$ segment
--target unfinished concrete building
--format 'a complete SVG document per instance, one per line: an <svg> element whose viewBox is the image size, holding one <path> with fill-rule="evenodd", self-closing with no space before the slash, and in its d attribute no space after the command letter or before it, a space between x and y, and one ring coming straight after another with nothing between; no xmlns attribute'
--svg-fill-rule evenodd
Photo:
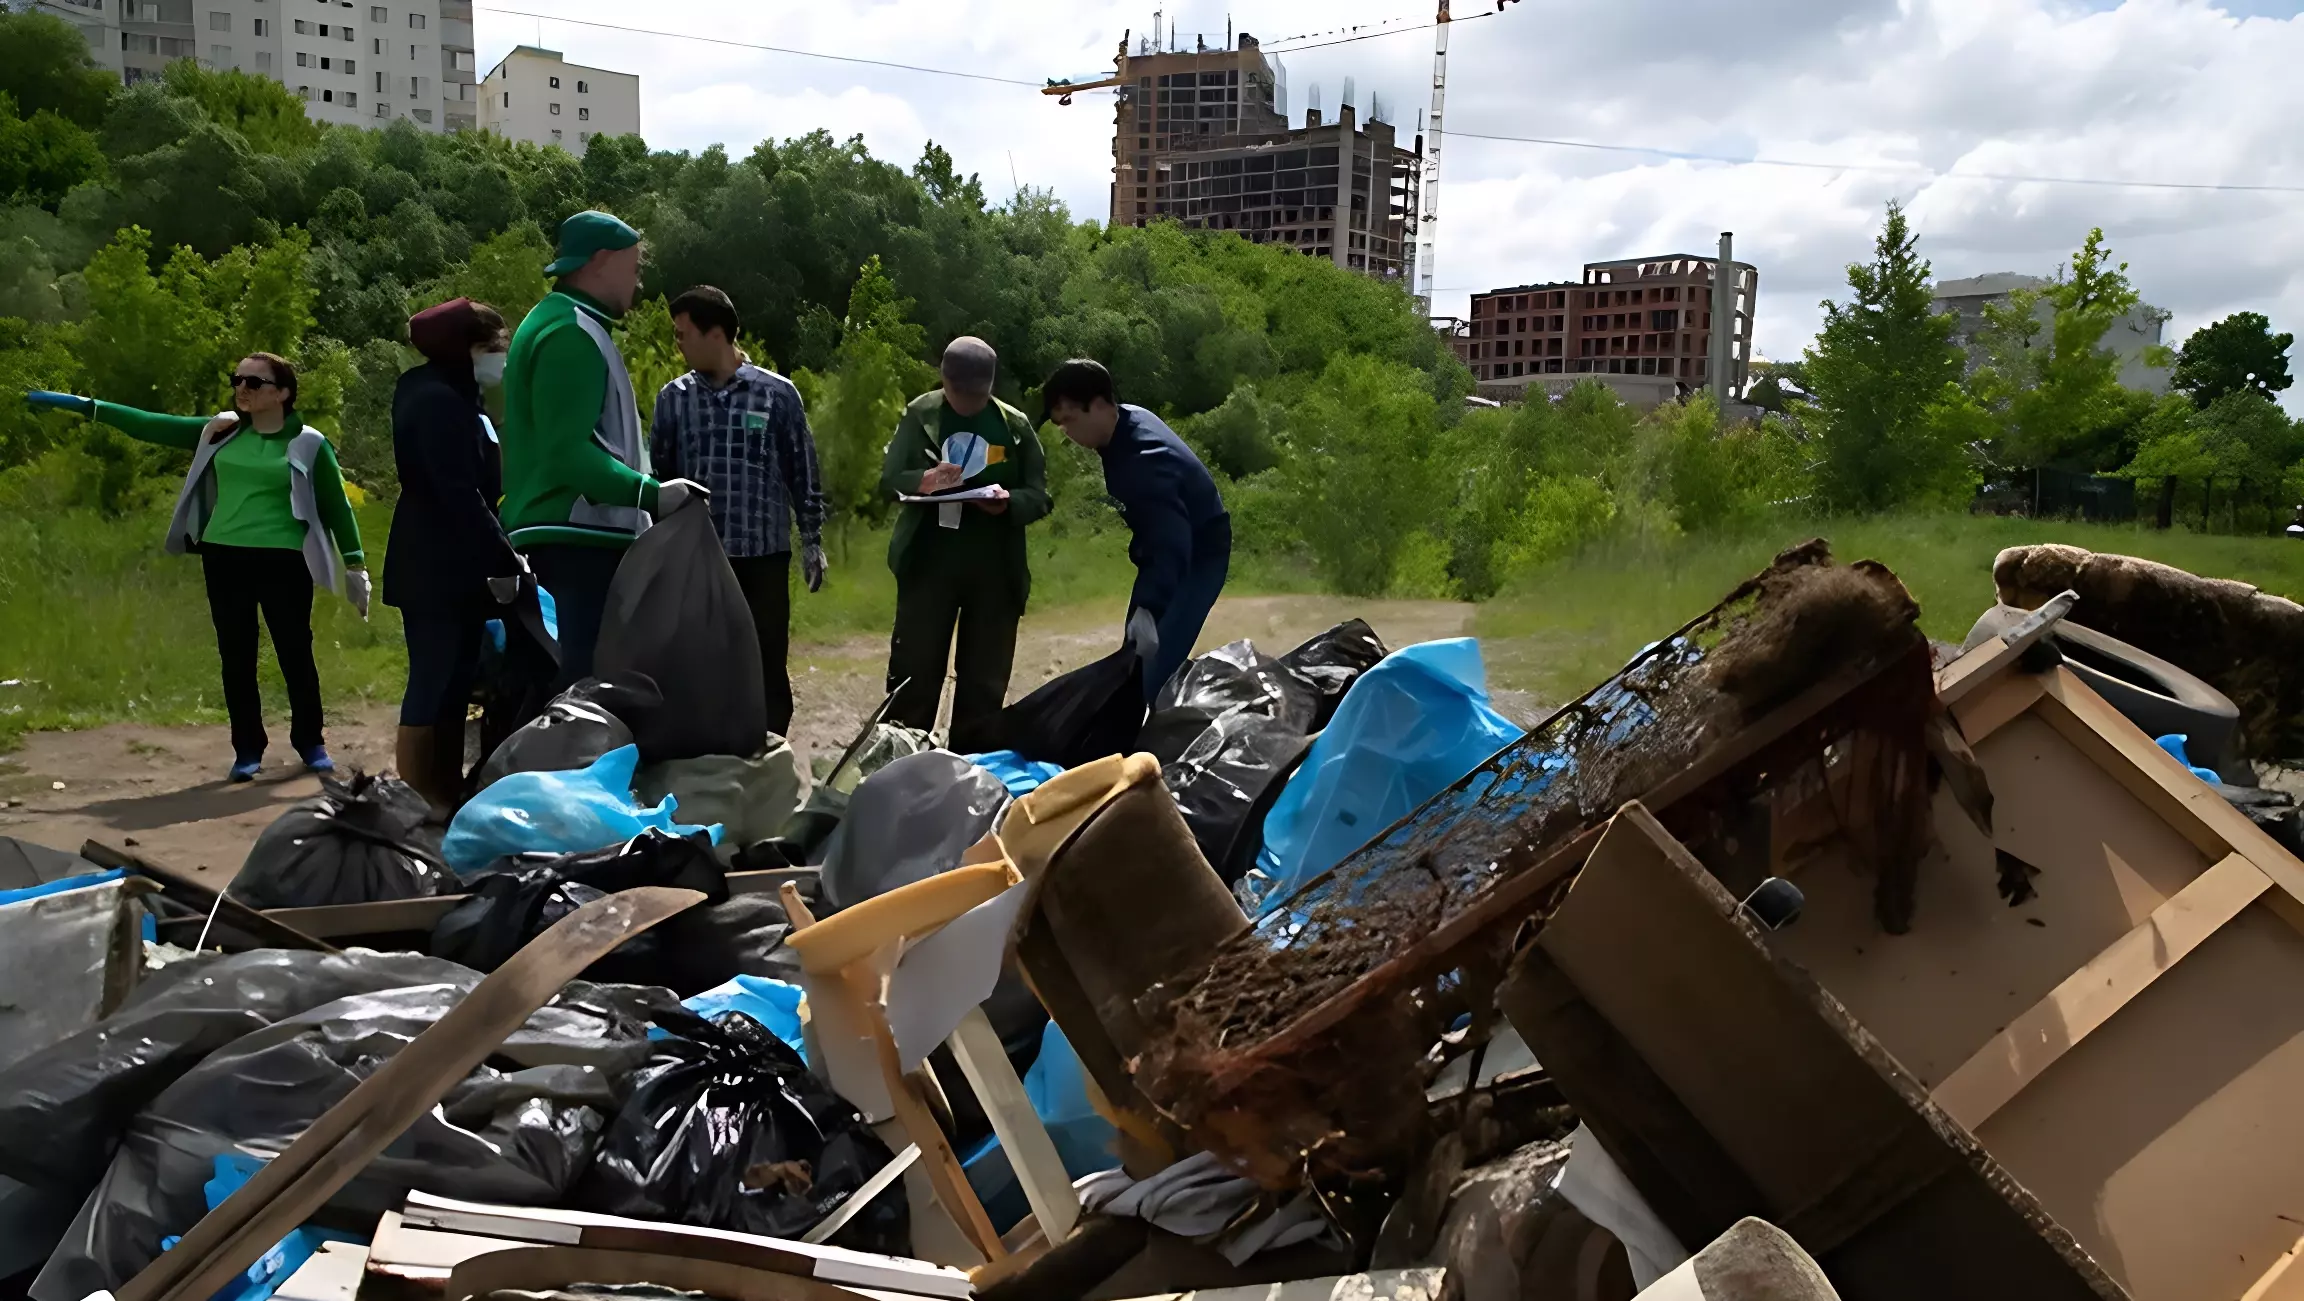
<svg viewBox="0 0 2304 1301"><path fill-rule="evenodd" d="M1330 121L1316 107L1305 112L1302 126L1291 126L1278 95L1279 74L1249 35L1227 48L1122 53L1109 224L1139 226L1166 217L1192 228L1235 231L1255 242L1276 242L1381 280L1409 280L1416 234L1420 141L1402 147L1390 123L1360 120L1354 105L1344 105Z"/></svg>
<svg viewBox="0 0 2304 1301"><path fill-rule="evenodd" d="M1473 373L1483 396L1535 387L1562 390L1580 378L1596 377L1646 406L1707 385L1714 313L1713 278L1718 257L1674 254L1587 263L1580 281L1522 285L1473 295L1468 329L1450 341ZM1732 390L1741 393L1749 375L1757 285L1756 268L1735 262L1732 305L1725 319L1734 333Z"/></svg>

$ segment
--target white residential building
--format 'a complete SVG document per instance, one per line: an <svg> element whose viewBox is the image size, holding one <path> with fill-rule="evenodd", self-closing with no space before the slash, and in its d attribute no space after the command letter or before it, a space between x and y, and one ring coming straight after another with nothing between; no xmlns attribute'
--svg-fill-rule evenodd
<svg viewBox="0 0 2304 1301"><path fill-rule="evenodd" d="M158 75L174 59L195 58L211 68L235 69L277 80L303 96L312 119L348 125L380 125L400 116L431 132L476 127L477 95L470 0L224 0L31 0L29 6L64 18L81 28L99 65L119 73L127 84Z"/></svg>
<svg viewBox="0 0 2304 1301"><path fill-rule="evenodd" d="M580 156L595 136L640 133L639 80L636 75L566 63L559 52L519 45L488 73L480 88L479 126L508 138L543 145L558 145Z"/></svg>
<svg viewBox="0 0 2304 1301"><path fill-rule="evenodd" d="M2016 290L2043 290L2052 283L2048 278L2002 271L1963 279L1940 281L1932 287L1932 312L1955 312L1960 319L1953 340L1968 352L1970 370L1983 363L1984 353L1980 338L1985 325L1984 307L2005 302ZM2126 387L2156 393L2168 392L2173 371L2153 362L2162 345L2162 329L2171 314L2141 301L2135 309L2112 325L2099 346L2120 359L2119 383ZM2035 314L2040 323L2042 344L2053 326L2053 306L2044 299L2036 304Z"/></svg>

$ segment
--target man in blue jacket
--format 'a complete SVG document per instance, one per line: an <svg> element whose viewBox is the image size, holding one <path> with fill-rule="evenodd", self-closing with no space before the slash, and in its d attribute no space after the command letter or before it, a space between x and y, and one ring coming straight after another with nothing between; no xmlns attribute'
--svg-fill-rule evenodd
<svg viewBox="0 0 2304 1301"><path fill-rule="evenodd" d="M1154 414L1141 406L1117 404L1112 376L1100 362L1075 359L1058 365L1041 390L1047 416L1072 442L1099 453L1108 493L1131 529L1130 557L1138 570L1127 623L1127 638L1144 662L1147 701L1188 658L1226 579L1231 547L1230 519L1210 474L1190 448Z"/></svg>

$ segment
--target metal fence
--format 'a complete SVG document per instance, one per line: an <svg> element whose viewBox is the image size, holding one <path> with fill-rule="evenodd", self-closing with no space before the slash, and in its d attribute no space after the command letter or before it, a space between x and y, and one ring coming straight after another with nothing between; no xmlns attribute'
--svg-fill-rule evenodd
<svg viewBox="0 0 2304 1301"><path fill-rule="evenodd" d="M2104 523L2147 521L2159 529L2182 527L2201 533L2236 535L2280 535L2297 516L2299 506L2284 483L2215 476L2192 478L2173 476L2141 480L2042 468L1987 481L1980 487L1972 507L1973 513L2045 519L2074 519Z"/></svg>

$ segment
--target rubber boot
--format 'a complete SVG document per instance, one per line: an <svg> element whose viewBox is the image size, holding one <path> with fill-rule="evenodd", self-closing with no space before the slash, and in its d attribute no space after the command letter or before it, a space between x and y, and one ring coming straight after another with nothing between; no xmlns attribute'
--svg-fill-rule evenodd
<svg viewBox="0 0 2304 1301"><path fill-rule="evenodd" d="M395 750L395 764L401 779L426 799L436 813L443 806L438 779L436 729L429 726L403 726L398 729Z"/></svg>

